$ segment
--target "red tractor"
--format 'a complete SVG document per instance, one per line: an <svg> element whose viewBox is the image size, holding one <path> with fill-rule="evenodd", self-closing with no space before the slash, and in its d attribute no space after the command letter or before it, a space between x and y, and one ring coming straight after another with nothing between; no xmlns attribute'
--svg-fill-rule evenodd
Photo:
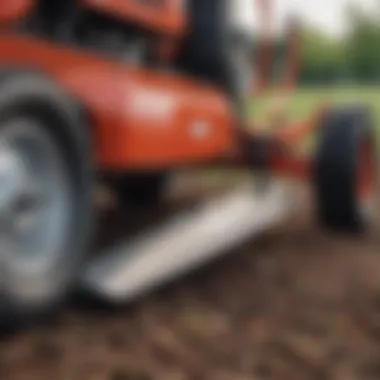
<svg viewBox="0 0 380 380"><path fill-rule="evenodd" d="M246 0L4 0L0 12L0 186L1 318L29 319L51 310L61 303L74 287L117 302L125 301L190 268L269 225L279 216L289 201L278 196L277 189L268 188L257 198L247 192L214 202L181 221L173 221L151 234L113 250L95 262L89 264L85 258L95 215L94 188L101 178L117 193L120 199L138 205L153 205L160 200L169 174L188 166L225 165L261 170L274 178L286 177L313 181L321 223L331 228L359 232L368 230L372 214L376 175L375 146L370 112L359 106L336 109L325 108L309 121L295 125L283 125L274 133L266 133L249 125L245 112L245 104L252 93L258 94L268 85L272 53L270 1ZM294 86L299 58L299 36L292 22L288 33L289 51L280 88L283 97ZM293 153L292 145L312 131L317 131L317 151L308 157Z"/></svg>

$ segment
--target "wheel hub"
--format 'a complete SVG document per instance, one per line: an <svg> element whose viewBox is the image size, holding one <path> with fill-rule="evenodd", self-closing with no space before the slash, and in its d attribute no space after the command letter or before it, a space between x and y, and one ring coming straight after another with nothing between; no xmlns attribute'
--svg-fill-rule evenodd
<svg viewBox="0 0 380 380"><path fill-rule="evenodd" d="M18 156L12 149L5 144L1 144L0 147L0 219L3 219L7 213L11 210L12 206L16 200L21 195L23 186L25 186L25 174Z"/></svg>
<svg viewBox="0 0 380 380"><path fill-rule="evenodd" d="M54 263L57 256L62 254L69 229L70 199L66 170L60 158L54 141L46 131L44 127L33 122L18 120L0 131L0 263L2 271L2 276L7 278L8 283L15 289L18 275L22 273L23 279L28 279L27 285L23 284L21 291L39 291L44 281L43 273L50 273L48 268Z"/></svg>
<svg viewBox="0 0 380 380"><path fill-rule="evenodd" d="M35 185L35 180L29 171L21 151L4 143L0 147L0 237L2 248L12 254L21 251L21 246L24 246L22 250L25 251L29 244L24 238L29 232L31 236L33 232L37 228L39 216L42 213L43 207L42 191Z"/></svg>

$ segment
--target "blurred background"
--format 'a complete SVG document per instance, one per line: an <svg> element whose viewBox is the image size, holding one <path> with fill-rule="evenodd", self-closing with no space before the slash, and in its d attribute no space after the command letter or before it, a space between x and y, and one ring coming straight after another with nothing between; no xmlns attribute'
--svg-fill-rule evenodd
<svg viewBox="0 0 380 380"><path fill-rule="evenodd" d="M294 14L299 17L303 25L302 48L302 61L299 90L294 96L290 111L294 117L308 115L315 105L321 102L339 102L362 101L373 107L377 115L379 111L377 106L379 93L376 89L380 82L380 53L375 47L379 45L380 33L380 4L374 0L333 0L329 1L307 0L279 0L275 2L276 28L279 36L283 35L282 29L287 15ZM274 79L281 68L281 58L286 47L283 41L279 38L277 50L278 54L278 70L273 72Z"/></svg>

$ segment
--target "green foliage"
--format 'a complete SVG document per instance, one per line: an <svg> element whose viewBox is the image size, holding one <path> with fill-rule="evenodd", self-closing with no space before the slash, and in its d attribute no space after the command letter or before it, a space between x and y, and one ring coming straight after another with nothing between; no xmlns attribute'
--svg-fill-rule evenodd
<svg viewBox="0 0 380 380"><path fill-rule="evenodd" d="M347 61L350 72L356 78L363 81L380 80L380 20L373 20L370 16L365 14L358 9L351 9L349 12L349 16L351 28L351 32L347 38Z"/></svg>
<svg viewBox="0 0 380 380"><path fill-rule="evenodd" d="M380 82L380 15L365 14L360 8L351 5L347 10L347 16L350 27L348 35L342 40L335 40L327 36L321 30L307 29L303 30L303 51L301 75L301 79L303 83L325 83L332 84L338 82Z"/></svg>
<svg viewBox="0 0 380 380"><path fill-rule="evenodd" d="M310 29L304 31L302 40L303 45L302 52L302 57L301 78L302 78L311 82L323 82L332 81L340 75L342 68L343 56L344 52L340 43L329 38L320 31L318 30Z"/></svg>

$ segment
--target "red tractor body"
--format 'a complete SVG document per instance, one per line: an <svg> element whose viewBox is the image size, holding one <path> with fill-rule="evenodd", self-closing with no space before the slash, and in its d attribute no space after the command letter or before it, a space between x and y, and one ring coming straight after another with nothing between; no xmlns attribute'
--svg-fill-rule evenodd
<svg viewBox="0 0 380 380"><path fill-rule="evenodd" d="M128 170L132 169L153 170L202 162L227 157L234 152L236 127L233 111L227 97L212 86L168 73L157 72L115 61L111 61L85 52L76 51L69 47L59 46L35 39L22 36L2 34L0 38L0 60L4 65L16 67L24 66L41 71L53 78L75 97L83 108L88 118L95 145L95 151L98 163L103 170Z"/></svg>

